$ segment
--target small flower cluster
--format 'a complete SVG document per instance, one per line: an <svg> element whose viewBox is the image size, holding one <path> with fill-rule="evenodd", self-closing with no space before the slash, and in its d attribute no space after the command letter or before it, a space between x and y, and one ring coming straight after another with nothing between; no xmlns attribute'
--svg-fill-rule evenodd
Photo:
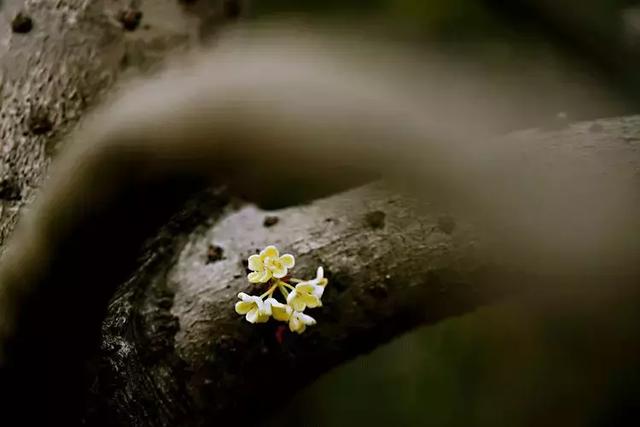
<svg viewBox="0 0 640 427"><path fill-rule="evenodd" d="M278 249L274 246L268 246L258 254L250 256L248 260L248 266L251 271L247 277L250 282L258 285L267 284L267 290L260 296L249 295L242 292L238 294L239 301L235 304L235 312L244 316L249 323L265 323L272 317L276 320L288 323L290 331L300 333L305 331L307 326L315 325L316 322L314 318L304 313L304 309L322 306L321 298L328 281L324 276L323 267L318 267L316 277L310 280L304 280L288 277L288 271L295 266L295 258L289 254L280 255ZM286 303L279 302L274 296L277 289L282 295Z"/></svg>

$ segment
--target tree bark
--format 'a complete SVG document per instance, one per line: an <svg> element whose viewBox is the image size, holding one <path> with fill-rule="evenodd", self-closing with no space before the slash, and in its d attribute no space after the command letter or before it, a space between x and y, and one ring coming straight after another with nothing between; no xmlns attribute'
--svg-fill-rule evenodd
<svg viewBox="0 0 640 427"><path fill-rule="evenodd" d="M284 397L278 390L291 394L337 364L368 351L415 326L453 316L538 284L541 278L495 257L489 240L468 223L384 188L383 184L374 184L301 206L268 213L237 201L216 188L194 198L144 246L137 269L115 294L103 325L101 347L89 365L85 422L89 425L118 425L139 426L210 425L232 416L246 422ZM34 29L28 34L12 33L6 21L1 28L2 115L0 121L2 140L0 193L3 214L0 220L0 238L4 241L13 228L21 210L28 206L44 177L57 144L89 108L103 97L129 65L145 68L157 56L195 37L188 18L167 29L152 27L128 34L118 21L118 13L129 6L127 1L69 0L56 2L29 0L23 10L33 19ZM296 274L311 278L317 265L324 265L329 281L323 307L312 312L319 322L302 335L286 334L279 340L277 324L250 325L233 311L238 291L249 291L243 260L270 243L297 256ZM567 144L594 158L606 157L605 164L629 172L631 179L638 180L640 116L577 124L552 133L534 131L512 136L529 144ZM170 0L155 3L148 16L175 7ZM6 2L4 13L9 19L17 13L19 2ZM208 259L210 244L222 249L221 259ZM266 215L277 216L277 224L265 225Z"/></svg>
<svg viewBox="0 0 640 427"><path fill-rule="evenodd" d="M176 2L169 0L148 1L139 31L126 31L123 27L121 13L138 9L129 7L130 2L125 0L104 1L66 0L55 1L41 0L4 1L0 23L0 95L2 110L0 118L0 135L2 142L0 157L0 243L4 242L13 229L22 209L28 205L46 175L48 167L64 137L90 108L100 102L116 83L132 69L139 71L148 69L170 50L195 38L194 19L181 14ZM30 31L13 29L17 22L26 19L31 21Z"/></svg>

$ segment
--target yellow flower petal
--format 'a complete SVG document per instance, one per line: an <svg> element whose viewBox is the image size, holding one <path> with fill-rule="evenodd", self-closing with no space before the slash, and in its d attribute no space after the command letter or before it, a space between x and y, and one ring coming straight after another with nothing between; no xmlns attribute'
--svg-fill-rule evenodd
<svg viewBox="0 0 640 427"><path fill-rule="evenodd" d="M306 307L305 303L299 299L296 299L290 303L291 307L296 311L301 311L305 309Z"/></svg>
<svg viewBox="0 0 640 427"><path fill-rule="evenodd" d="M300 298L301 300L307 307L312 308L320 307L322 304L319 298L316 296L312 294L300 294Z"/></svg>
<svg viewBox="0 0 640 427"><path fill-rule="evenodd" d="M271 271L267 269L265 269L262 273L262 275L260 279L260 283L265 283L271 279L272 275Z"/></svg>
<svg viewBox="0 0 640 427"><path fill-rule="evenodd" d="M288 321L290 318L292 310L290 306L281 303L274 298L270 298L264 302L270 304L273 316L276 320L283 321Z"/></svg>
<svg viewBox="0 0 640 427"><path fill-rule="evenodd" d="M251 302L244 301L240 301L235 304L235 310L238 314L243 315L248 313L255 304Z"/></svg>
<svg viewBox="0 0 640 427"><path fill-rule="evenodd" d="M286 268L290 269L294 267L295 265L295 258L290 254L285 254L280 257L280 261Z"/></svg>
<svg viewBox="0 0 640 427"><path fill-rule="evenodd" d="M300 333L304 332L306 326L301 322L299 318L295 316L291 316L289 323L289 327L290 331Z"/></svg>
<svg viewBox="0 0 640 427"><path fill-rule="evenodd" d="M249 282L254 283L265 283L271 278L272 274L268 269L264 269L266 270L253 272L247 275Z"/></svg>
<svg viewBox="0 0 640 427"><path fill-rule="evenodd" d="M271 245L265 248L260 254L260 258L264 261L264 259L268 257L270 258L277 259L279 256L279 252L278 250L275 246Z"/></svg>
<svg viewBox="0 0 640 427"><path fill-rule="evenodd" d="M290 318L290 314L291 310L289 306L283 306L283 308L278 308L273 310L273 316L276 320L281 321L288 321Z"/></svg>
<svg viewBox="0 0 640 427"><path fill-rule="evenodd" d="M263 272L252 272L247 275L247 279L252 283L261 283L261 279L263 275Z"/></svg>
<svg viewBox="0 0 640 427"><path fill-rule="evenodd" d="M315 286L309 282L300 282L295 288L287 297L287 302L291 305L294 310L302 312L307 307L311 308L320 307L322 304L319 298L315 293Z"/></svg>
<svg viewBox="0 0 640 427"><path fill-rule="evenodd" d="M303 333L306 329L307 326L315 325L316 323L315 319L310 316L304 314L300 312L293 312L290 319L289 323L289 327L292 332L296 332L299 334Z"/></svg>
<svg viewBox="0 0 640 427"><path fill-rule="evenodd" d="M298 284L297 284L295 288L298 292L305 293L309 293L313 292L314 288L314 287L311 283L307 282L302 282Z"/></svg>
<svg viewBox="0 0 640 427"><path fill-rule="evenodd" d="M278 261L275 261L270 265L270 269L274 277L279 279L285 277L287 274L287 268Z"/></svg>
<svg viewBox="0 0 640 427"><path fill-rule="evenodd" d="M287 299L287 303L296 311L301 311L305 309L305 305L303 301L302 302L297 291L295 289L288 294Z"/></svg>
<svg viewBox="0 0 640 427"><path fill-rule="evenodd" d="M259 312L256 320L255 323L265 323L269 320L270 316L270 315L260 312Z"/></svg>
<svg viewBox="0 0 640 427"><path fill-rule="evenodd" d="M263 271L264 267L264 266L261 259L259 255L251 255L248 260L248 268L253 271Z"/></svg>

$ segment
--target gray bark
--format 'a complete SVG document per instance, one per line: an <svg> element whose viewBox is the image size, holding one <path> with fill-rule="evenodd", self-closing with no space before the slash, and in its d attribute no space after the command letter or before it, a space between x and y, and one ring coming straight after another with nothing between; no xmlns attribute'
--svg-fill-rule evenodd
<svg viewBox="0 0 640 427"><path fill-rule="evenodd" d="M147 69L172 48L194 39L196 32L194 19L180 13L176 2L169 0L148 1L144 11L142 28L134 32L125 31L117 16L132 3L124 0L105 1L65 0L4 1L0 23L0 98L2 108L0 118L0 137L3 145L0 154L0 242L4 242L13 229L22 209L29 204L45 176L51 160L64 137L88 109L100 102L119 79L131 69L142 70ZM32 20L32 29L27 32L12 31L12 24L18 13Z"/></svg>

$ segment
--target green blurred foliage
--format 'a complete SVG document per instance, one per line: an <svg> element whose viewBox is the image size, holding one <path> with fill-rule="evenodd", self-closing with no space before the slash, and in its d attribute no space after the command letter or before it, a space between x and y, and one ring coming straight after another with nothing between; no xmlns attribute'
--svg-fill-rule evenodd
<svg viewBox="0 0 640 427"><path fill-rule="evenodd" d="M570 301L554 306L515 302L482 309L473 314L416 330L374 351L334 370L295 397L267 426L337 426L356 425L379 426L511 426L518 427L547 425L600 427L629 424L629 416L636 416L640 407L638 387L640 383L640 342L637 338L640 318L635 298L604 300L600 303L574 304Z"/></svg>

